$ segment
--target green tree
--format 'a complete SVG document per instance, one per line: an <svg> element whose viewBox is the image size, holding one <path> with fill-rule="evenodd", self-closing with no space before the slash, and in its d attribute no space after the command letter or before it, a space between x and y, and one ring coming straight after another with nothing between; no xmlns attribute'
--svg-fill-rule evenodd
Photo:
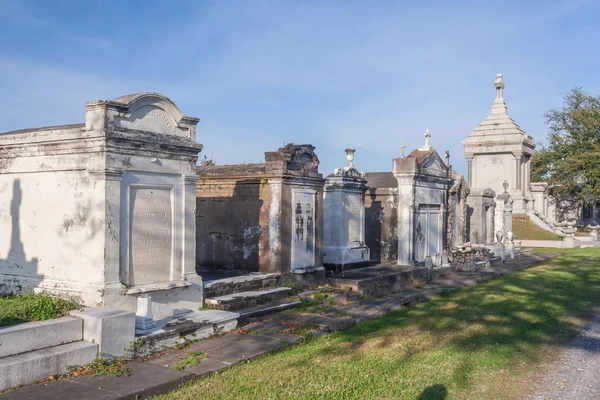
<svg viewBox="0 0 600 400"><path fill-rule="evenodd" d="M552 192L555 196L574 198L580 203L588 204L600 198L600 96L593 96L585 92L580 88L576 88L564 95L562 107L548 111L544 116L549 129L546 146L542 146L536 153L532 159L532 181L545 181L550 184Z"/></svg>

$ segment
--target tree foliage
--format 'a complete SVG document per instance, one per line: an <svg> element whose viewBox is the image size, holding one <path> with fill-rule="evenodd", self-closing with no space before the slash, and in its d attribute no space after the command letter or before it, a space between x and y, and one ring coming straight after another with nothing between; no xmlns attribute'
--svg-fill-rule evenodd
<svg viewBox="0 0 600 400"><path fill-rule="evenodd" d="M585 92L580 88L576 88L564 95L562 107L548 111L544 116L549 129L547 140L547 145L538 150L532 159L532 181L545 181L549 183L554 195L574 197L581 203L588 204L600 198L600 96L593 96Z"/></svg>

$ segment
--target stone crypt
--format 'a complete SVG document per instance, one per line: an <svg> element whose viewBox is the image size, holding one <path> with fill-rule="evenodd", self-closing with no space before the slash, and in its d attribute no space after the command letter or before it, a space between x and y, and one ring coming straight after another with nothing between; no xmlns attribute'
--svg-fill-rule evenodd
<svg viewBox="0 0 600 400"><path fill-rule="evenodd" d="M425 134L425 145L418 148L405 157L393 159L393 172L398 182L398 212L397 216L398 230L398 265L411 265L425 261L427 257L441 259L441 255L446 246L447 234L446 236L448 193L452 185L452 168L443 161L439 155L430 144L430 134L428 128Z"/></svg>
<svg viewBox="0 0 600 400"><path fill-rule="evenodd" d="M189 309L202 307L202 285L195 271L195 233L196 181L195 164L202 145L196 143L196 118L184 116L171 100L157 93L139 93L121 97L113 101L94 101L87 103L85 123L10 132L0 135L0 233L0 292L45 291L72 298L87 306L106 306L133 311L137 309L137 296L149 294L152 298L154 316L158 319Z"/></svg>
<svg viewBox="0 0 600 400"><path fill-rule="evenodd" d="M365 192L367 188L364 175L355 168L353 163L355 150L351 148L346 149L347 166L337 169L326 178L324 190L323 210L324 240L324 251L323 260L325 265L338 266L354 265L370 262L369 248L365 245Z"/></svg>

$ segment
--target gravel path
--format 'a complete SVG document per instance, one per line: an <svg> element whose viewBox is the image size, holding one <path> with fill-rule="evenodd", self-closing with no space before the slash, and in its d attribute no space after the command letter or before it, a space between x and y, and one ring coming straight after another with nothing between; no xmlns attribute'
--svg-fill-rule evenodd
<svg viewBox="0 0 600 400"><path fill-rule="evenodd" d="M527 399L539 400L578 399L576 400L600 399L600 315L597 315L571 343L556 362L552 364L549 370L536 386L538 390L536 394Z"/></svg>

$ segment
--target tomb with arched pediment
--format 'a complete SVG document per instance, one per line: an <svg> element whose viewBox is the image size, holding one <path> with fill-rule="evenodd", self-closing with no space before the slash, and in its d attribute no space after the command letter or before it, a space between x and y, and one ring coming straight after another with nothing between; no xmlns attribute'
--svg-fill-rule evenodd
<svg viewBox="0 0 600 400"><path fill-rule="evenodd" d="M154 316L159 319L186 310L195 310L202 306L202 284L195 272L195 208L196 160L203 146L195 142L197 118L186 117L170 99L157 93L138 93L111 100L92 101L86 104L85 123L26 130L0 134L0 185L4 195L0 200L0 218L16 220L11 224L0 223L0 237L16 239L11 241L0 241L0 290L4 292L25 291L45 291L76 299L86 306L100 305L135 311L138 296L152 295Z"/></svg>

